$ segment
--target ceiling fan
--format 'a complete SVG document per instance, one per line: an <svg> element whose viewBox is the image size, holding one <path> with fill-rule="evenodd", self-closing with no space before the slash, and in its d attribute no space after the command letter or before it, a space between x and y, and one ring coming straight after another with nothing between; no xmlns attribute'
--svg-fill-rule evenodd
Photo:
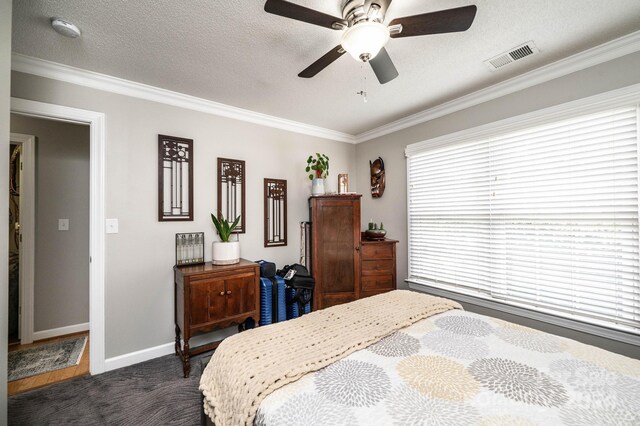
<svg viewBox="0 0 640 426"><path fill-rule="evenodd" d="M389 38L397 38L465 31L470 27L475 17L477 7L473 5L393 19L387 27L383 23L386 12L393 0L347 0L344 6L342 19L283 0L267 0L264 8L266 12L335 30L343 31L341 44L335 47L300 73L299 77L310 79L347 52L357 60L369 63L381 84L385 84L398 76L398 72L385 48Z"/></svg>

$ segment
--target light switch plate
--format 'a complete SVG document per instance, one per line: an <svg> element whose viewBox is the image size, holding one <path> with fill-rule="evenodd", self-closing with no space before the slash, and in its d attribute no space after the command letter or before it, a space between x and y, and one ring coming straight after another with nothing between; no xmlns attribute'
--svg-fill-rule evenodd
<svg viewBox="0 0 640 426"><path fill-rule="evenodd" d="M69 229L69 219L59 219L58 222L58 230L61 231L68 231Z"/></svg>
<svg viewBox="0 0 640 426"><path fill-rule="evenodd" d="M119 232L118 229L118 220L117 218L113 218L111 219L106 219L106 233L109 234L114 234Z"/></svg>

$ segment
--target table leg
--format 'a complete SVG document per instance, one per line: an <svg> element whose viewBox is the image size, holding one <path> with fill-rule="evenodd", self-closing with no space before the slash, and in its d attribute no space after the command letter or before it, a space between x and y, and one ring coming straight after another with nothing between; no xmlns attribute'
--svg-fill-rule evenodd
<svg viewBox="0 0 640 426"><path fill-rule="evenodd" d="M179 355L180 341L180 329L178 325L176 323L175 328L175 345L174 349L175 351L175 355Z"/></svg>
<svg viewBox="0 0 640 426"><path fill-rule="evenodd" d="M184 343L183 352L183 366L184 378L188 378L190 374L190 363L189 350L189 346L188 341Z"/></svg>

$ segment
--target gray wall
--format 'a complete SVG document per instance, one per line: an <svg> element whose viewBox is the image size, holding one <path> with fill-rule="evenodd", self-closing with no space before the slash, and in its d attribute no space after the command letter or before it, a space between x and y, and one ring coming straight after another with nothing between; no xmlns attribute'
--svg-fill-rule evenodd
<svg viewBox="0 0 640 426"><path fill-rule="evenodd" d="M378 222L383 221L388 231L388 236L399 240L397 255L398 288L409 288L405 281L408 269L407 258L407 221L406 162L404 151L407 145L545 108L634 84L640 83L640 52L614 60L472 107L387 135L356 145L357 174L357 187L364 193L368 183L368 161L381 156L385 162L387 185L384 197L375 200L368 195L363 196L362 209L362 220L373 218Z"/></svg>
<svg viewBox="0 0 640 426"><path fill-rule="evenodd" d="M0 188L8 188L9 162L9 143L10 101L9 97L10 89L11 43L11 28L12 6L11 0L0 0ZM6 424L7 420L7 357L8 327L8 262L4 261L0 263L0 276L4 284L0 293L0 420L0 424ZM8 260L8 228L0 226L0 258ZM8 196L3 196L0 205L0 223L8 223Z"/></svg>
<svg viewBox="0 0 640 426"><path fill-rule="evenodd" d="M34 331L42 331L89 322L89 170L90 138L88 126L11 114L11 132L37 136L35 147L36 155L35 258L34 307ZM69 231L58 231L59 218L69 219Z"/></svg>
<svg viewBox="0 0 640 426"><path fill-rule="evenodd" d="M216 157L241 159L246 161L247 193L247 233L240 236L242 257L253 260L264 258L282 265L298 260L299 254L298 222L309 219L307 199L310 193L310 184L304 171L307 155L321 151L331 158L329 189L337 190L337 173L347 172L355 179L355 146L142 100L20 73L13 73L12 96L32 100L75 107L105 113L106 131L106 218L119 218L119 234L106 234L106 358L173 342L173 289L174 237L177 232L205 231L205 259L211 259L211 243L216 236L208 214L216 209ZM157 134L163 134L194 139L195 218L193 222L161 223L157 221ZM263 181L264 177L288 179L288 200L289 242L287 247L263 248Z"/></svg>
<svg viewBox="0 0 640 426"><path fill-rule="evenodd" d="M208 216L215 208L215 173L217 157L244 159L247 163L248 232L240 237L243 257L251 259L267 258L282 264L298 259L297 222L307 219L307 199L310 189L302 169L307 155L319 151L332 158L329 188L335 190L337 173L348 172L356 190L364 194L362 220L384 221L389 237L398 239L398 285L403 288L407 270L406 235L406 173L404 149L408 144L640 82L640 53L622 58L431 121L355 146L159 104L20 73L13 73L11 96L103 112L106 116L106 216L120 219L120 233L106 236L106 346L107 358L171 342L173 337L172 266L174 262L173 239L176 232L206 231L206 258L211 259L210 243L215 234ZM156 218L157 198L157 133L193 138L195 146L195 221L180 223L158 223ZM262 240L262 181L264 177L288 179L289 246L265 249ZM374 200L367 194L369 183L368 160L383 156L387 171L387 189L383 198Z"/></svg>

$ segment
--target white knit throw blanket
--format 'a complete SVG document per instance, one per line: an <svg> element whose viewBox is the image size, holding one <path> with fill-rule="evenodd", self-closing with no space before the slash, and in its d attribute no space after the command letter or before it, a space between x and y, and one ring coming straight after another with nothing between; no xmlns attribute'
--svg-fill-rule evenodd
<svg viewBox="0 0 640 426"><path fill-rule="evenodd" d="M320 310L292 320L246 331L225 339L216 350L201 377L200 388L205 397L204 410L217 426L240 425L252 425L260 402L273 391L300 378L306 374L320 369L356 351L367 347L394 332L427 317L456 308L463 309L458 303L445 299L405 290L396 290L391 292Z"/></svg>

